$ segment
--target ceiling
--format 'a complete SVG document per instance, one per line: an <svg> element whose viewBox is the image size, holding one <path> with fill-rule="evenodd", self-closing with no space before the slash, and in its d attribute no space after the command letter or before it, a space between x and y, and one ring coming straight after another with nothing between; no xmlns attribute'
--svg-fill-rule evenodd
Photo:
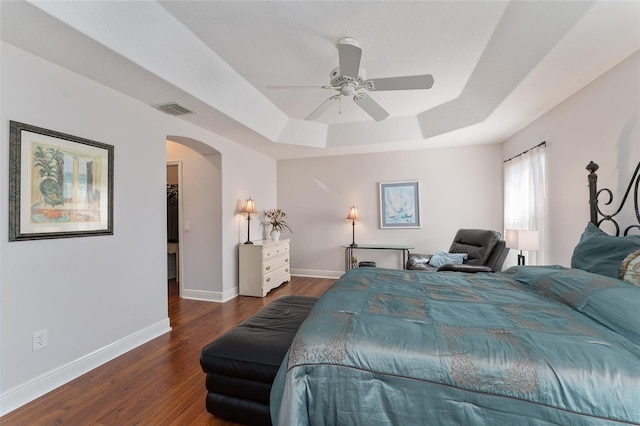
<svg viewBox="0 0 640 426"><path fill-rule="evenodd" d="M640 2L534 1L295 1L53 1L33 2L1 1L1 39L152 106L175 101L196 112L179 117L275 158L287 158L501 142L559 103L640 48ZM335 92L320 87L329 83L331 70L338 66L337 41L344 37L355 37L362 48L361 64L369 79L430 73L436 81L430 90L368 92L391 115L383 121L374 121L347 96L314 121L304 119ZM318 88L272 91L268 85L310 85Z"/></svg>

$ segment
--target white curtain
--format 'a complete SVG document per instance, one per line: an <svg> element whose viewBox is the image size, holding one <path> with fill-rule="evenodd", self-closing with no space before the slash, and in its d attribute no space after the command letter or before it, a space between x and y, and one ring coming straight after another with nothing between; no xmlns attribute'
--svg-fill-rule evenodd
<svg viewBox="0 0 640 426"><path fill-rule="evenodd" d="M504 229L535 230L539 232L539 250L535 251L523 252L526 258L526 265L545 265L546 231L546 222L545 159L546 143L543 143L511 159L504 162ZM517 264L517 251L512 249L505 263L504 267L512 266Z"/></svg>

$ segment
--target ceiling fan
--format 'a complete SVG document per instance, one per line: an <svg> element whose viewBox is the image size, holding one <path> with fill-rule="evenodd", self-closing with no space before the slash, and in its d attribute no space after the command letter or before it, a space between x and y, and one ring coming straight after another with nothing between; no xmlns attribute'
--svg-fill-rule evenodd
<svg viewBox="0 0 640 426"><path fill-rule="evenodd" d="M341 102L343 96L353 96L354 102L376 121L384 120L390 115L385 109L363 91L380 91L403 90L430 89L434 82L432 75L428 74L371 79L366 80L365 70L360 67L362 51L357 40L351 37L346 37L338 41L337 45L339 56L339 67L332 70L330 74L330 84L321 86L267 86L268 89L331 89L340 93L330 97L304 119L313 120L319 117L337 101Z"/></svg>

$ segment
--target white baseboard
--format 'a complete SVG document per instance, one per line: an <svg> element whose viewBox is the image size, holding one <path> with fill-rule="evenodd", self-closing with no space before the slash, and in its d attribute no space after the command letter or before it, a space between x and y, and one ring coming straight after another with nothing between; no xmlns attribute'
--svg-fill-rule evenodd
<svg viewBox="0 0 640 426"><path fill-rule="evenodd" d="M224 292L187 289L182 289L181 297L187 299L203 301L207 301L223 303L234 298L238 296L239 292L238 286Z"/></svg>
<svg viewBox="0 0 640 426"><path fill-rule="evenodd" d="M344 271L333 271L319 270L297 269L291 269L291 275L303 277L324 278L339 279L344 273Z"/></svg>
<svg viewBox="0 0 640 426"><path fill-rule="evenodd" d="M77 378L82 375L151 340L172 330L168 318L159 322L73 361L54 369L0 394L0 417Z"/></svg>

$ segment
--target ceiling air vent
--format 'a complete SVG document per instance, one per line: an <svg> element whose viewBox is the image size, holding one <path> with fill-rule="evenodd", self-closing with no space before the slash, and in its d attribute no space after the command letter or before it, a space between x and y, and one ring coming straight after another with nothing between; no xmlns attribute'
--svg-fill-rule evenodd
<svg viewBox="0 0 640 426"><path fill-rule="evenodd" d="M193 113L196 111L191 110L184 106L178 103L172 102L173 103L168 103L156 105L153 106L161 111L170 115L178 116Z"/></svg>

